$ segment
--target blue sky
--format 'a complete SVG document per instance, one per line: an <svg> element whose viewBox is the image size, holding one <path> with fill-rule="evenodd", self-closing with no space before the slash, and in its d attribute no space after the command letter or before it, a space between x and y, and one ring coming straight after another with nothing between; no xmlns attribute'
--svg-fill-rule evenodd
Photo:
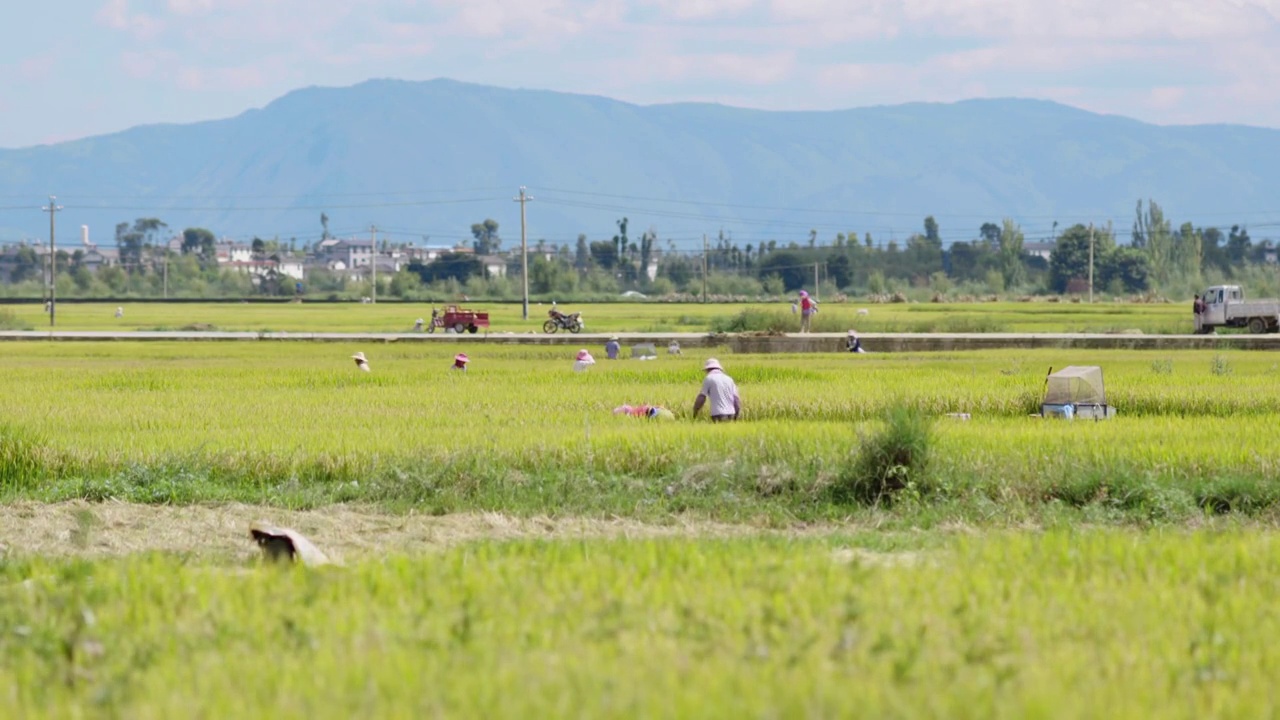
<svg viewBox="0 0 1280 720"><path fill-rule="evenodd" d="M620 0L6 0L0 8L0 148L68 140L154 122L184 122L230 116L306 85L349 85L375 76L416 80L443 77L488 84L601 94L632 102L710 101L765 109L824 109L904 102L1006 96L1042 98L1159 123L1233 122L1280 128L1280 0Z"/></svg>

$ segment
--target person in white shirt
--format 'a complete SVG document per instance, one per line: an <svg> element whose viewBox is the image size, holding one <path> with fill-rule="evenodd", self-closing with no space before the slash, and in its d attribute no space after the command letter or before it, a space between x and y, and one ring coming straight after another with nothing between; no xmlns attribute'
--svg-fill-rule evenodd
<svg viewBox="0 0 1280 720"><path fill-rule="evenodd" d="M577 354L573 369L576 372L581 372L585 370L590 366L595 364L595 361L587 349L580 349Z"/></svg>
<svg viewBox="0 0 1280 720"><path fill-rule="evenodd" d="M740 413L740 399L736 385L732 378L724 372L717 359L711 357L704 365L705 378L693 407L693 417L697 417L703 406L709 401L710 405L709 411L713 422L738 420Z"/></svg>

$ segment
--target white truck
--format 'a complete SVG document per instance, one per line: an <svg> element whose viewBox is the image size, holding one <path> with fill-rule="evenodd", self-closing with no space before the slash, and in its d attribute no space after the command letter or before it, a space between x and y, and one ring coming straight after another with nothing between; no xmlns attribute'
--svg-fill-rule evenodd
<svg viewBox="0 0 1280 720"><path fill-rule="evenodd" d="M1202 296L1205 308L1201 317L1200 333L1212 333L1219 327L1248 328L1252 334L1273 333L1280 331L1280 300L1273 299L1253 300L1245 300L1242 288L1234 285L1221 285L1209 287Z"/></svg>

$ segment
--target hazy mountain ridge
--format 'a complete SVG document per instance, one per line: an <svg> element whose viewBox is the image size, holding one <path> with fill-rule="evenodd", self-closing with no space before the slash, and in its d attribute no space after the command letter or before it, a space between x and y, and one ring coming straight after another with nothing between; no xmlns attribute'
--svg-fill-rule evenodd
<svg viewBox="0 0 1280 720"><path fill-rule="evenodd" d="M613 235L616 218L629 216L633 235L652 225L662 238L688 239L723 228L744 239L800 239L815 227L824 238L843 230L899 235L916 229L925 213L938 216L947 240L968 239L984 220L1019 216L1033 235L1059 222L1116 217L1126 226L1137 198L1156 198L1174 220L1223 225L1250 222L1267 209L1280 176L1280 131L1242 126L1158 126L1035 100L973 100L950 104L923 103L820 112L770 112L694 103L641 106L593 96L478 86L443 80L424 82L376 80L345 88L306 88L232 118L184 125L153 125L57 145L0 151L0 205L20 204L30 195L31 212L0 212L0 239L47 235L47 218L34 208L51 192L68 208L58 218L63 227L89 224L94 241L108 243L114 223L157 215L174 227L205 226L222 235L316 239L323 210L335 231L350 232L378 223L400 240L452 241L466 236L469 224L489 216L499 220L508 245L518 238L519 207L510 200L522 184L537 198L529 207L530 236L564 244L584 232L594 239Z"/></svg>

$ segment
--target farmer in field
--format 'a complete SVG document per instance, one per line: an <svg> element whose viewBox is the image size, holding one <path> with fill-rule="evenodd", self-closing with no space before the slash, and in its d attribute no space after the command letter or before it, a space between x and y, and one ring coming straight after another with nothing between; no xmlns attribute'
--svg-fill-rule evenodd
<svg viewBox="0 0 1280 720"><path fill-rule="evenodd" d="M607 359L614 360L618 359L620 347L617 335L611 336L605 346Z"/></svg>
<svg viewBox="0 0 1280 720"><path fill-rule="evenodd" d="M587 349L580 349L577 354L573 367L574 372L583 372L596 362Z"/></svg>
<svg viewBox="0 0 1280 720"><path fill-rule="evenodd" d="M693 406L693 417L696 418L704 405L710 402L710 415L713 422L738 420L740 413L740 399L736 385L732 378L724 372L718 360L711 358L704 365L705 377L700 391Z"/></svg>
<svg viewBox="0 0 1280 720"><path fill-rule="evenodd" d="M811 323L812 315L817 312L817 301L813 300L806 291L801 290L799 294L799 303L801 318L801 333L809 333L811 328Z"/></svg>
<svg viewBox="0 0 1280 720"><path fill-rule="evenodd" d="M862 347L858 335L854 329L849 329L846 342L846 351L853 353L864 353L865 351Z"/></svg>
<svg viewBox="0 0 1280 720"><path fill-rule="evenodd" d="M455 356L453 365L450 369L465 372L466 372L469 359L465 353L460 353Z"/></svg>
<svg viewBox="0 0 1280 720"><path fill-rule="evenodd" d="M1198 294L1194 296L1193 307L1194 333L1201 334L1203 327L1203 316L1206 306L1204 301Z"/></svg>
<svg viewBox="0 0 1280 720"><path fill-rule="evenodd" d="M645 404L632 406L632 405L625 404L613 409L613 415L626 415L630 417L645 418L655 420L673 420L675 416L672 412L660 406Z"/></svg>

